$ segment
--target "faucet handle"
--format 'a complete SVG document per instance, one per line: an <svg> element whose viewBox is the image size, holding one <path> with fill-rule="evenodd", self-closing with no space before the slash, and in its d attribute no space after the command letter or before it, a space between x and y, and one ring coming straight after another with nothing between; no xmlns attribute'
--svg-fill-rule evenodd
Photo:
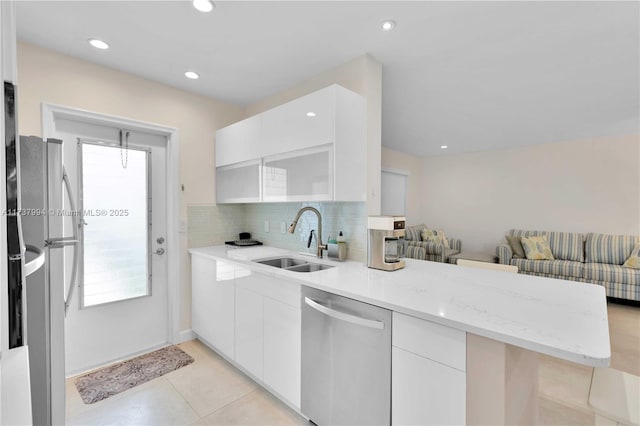
<svg viewBox="0 0 640 426"><path fill-rule="evenodd" d="M307 248L311 248L310 247L315 230L312 229L310 232L307 244Z"/></svg>

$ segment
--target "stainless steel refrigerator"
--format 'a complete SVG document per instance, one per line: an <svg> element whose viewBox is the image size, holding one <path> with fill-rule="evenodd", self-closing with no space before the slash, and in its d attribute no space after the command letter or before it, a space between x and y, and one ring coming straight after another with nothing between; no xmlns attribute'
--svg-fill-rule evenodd
<svg viewBox="0 0 640 426"><path fill-rule="evenodd" d="M6 133L7 201L7 242L9 261L9 335L11 348L28 344L31 385L33 424L38 425L65 425L65 381L64 348L65 288L73 289L77 267L77 220L73 198L67 190L72 209L64 210L64 187L70 190L62 165L62 141L53 139L43 140L38 137L15 137L15 101L5 114ZM73 266L67 275L72 281L65 287L65 249L67 245L71 247L74 259ZM71 216L71 237L63 237L63 226L66 216ZM5 98L16 88L5 84Z"/></svg>

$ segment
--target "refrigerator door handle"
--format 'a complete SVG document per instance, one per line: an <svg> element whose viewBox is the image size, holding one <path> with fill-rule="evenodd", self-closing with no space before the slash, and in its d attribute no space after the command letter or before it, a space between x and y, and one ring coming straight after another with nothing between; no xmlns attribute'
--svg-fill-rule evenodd
<svg viewBox="0 0 640 426"><path fill-rule="evenodd" d="M29 262L25 262L24 271L25 276L28 276L35 272L44 265L45 261L45 251L38 247L31 245L26 244L26 251L34 253L38 256Z"/></svg>
<svg viewBox="0 0 640 426"><path fill-rule="evenodd" d="M72 220L72 226L73 232L71 237L65 237L58 239L57 243L61 246L72 245L73 247L72 270L69 285L65 299L65 315L67 313L76 284L79 266L79 246L80 242L78 238L78 231L81 225L78 219L79 212L76 209L75 201L68 176L64 167L63 168L63 179L68 198L70 208L72 212L71 216Z"/></svg>

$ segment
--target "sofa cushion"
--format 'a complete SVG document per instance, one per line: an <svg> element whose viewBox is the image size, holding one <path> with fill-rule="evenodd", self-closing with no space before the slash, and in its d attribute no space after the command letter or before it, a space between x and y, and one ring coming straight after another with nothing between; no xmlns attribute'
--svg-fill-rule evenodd
<svg viewBox="0 0 640 426"><path fill-rule="evenodd" d="M640 269L640 243L634 247L631 254L626 260L622 266L624 267L636 269Z"/></svg>
<svg viewBox="0 0 640 426"><path fill-rule="evenodd" d="M424 224L419 224L421 225L416 225L410 226L405 229L405 240L410 241L421 241L421 234L422 230L426 229L428 227Z"/></svg>
<svg viewBox="0 0 640 426"><path fill-rule="evenodd" d="M584 234L565 232L532 231L511 229L508 234L515 236L534 236L547 235L552 253L556 259L584 262L584 242L585 238Z"/></svg>
<svg viewBox="0 0 640 426"><path fill-rule="evenodd" d="M628 285L640 286L640 270L630 268L626 268L619 265L606 264L602 263L584 263L584 277L590 281L607 282L611 283L615 282Z"/></svg>
<svg viewBox="0 0 640 426"><path fill-rule="evenodd" d="M425 248L412 245L408 245L406 248L406 257L415 259L424 260L425 260L425 257L426 253Z"/></svg>
<svg viewBox="0 0 640 426"><path fill-rule="evenodd" d="M622 265L631 253L635 245L640 242L638 237L630 236L601 234L589 233L587 236L585 250L587 263L599 263L617 265Z"/></svg>
<svg viewBox="0 0 640 426"><path fill-rule="evenodd" d="M549 246L549 242L546 235L540 236L529 236L521 238L521 242L525 252L526 258L532 260L554 260L553 254Z"/></svg>
<svg viewBox="0 0 640 426"><path fill-rule="evenodd" d="M459 253L459 251L455 249L449 249L445 248L444 250L444 254L432 254L426 253L425 257L425 261L426 260L439 262L442 261L448 264L450 256L455 255Z"/></svg>
<svg viewBox="0 0 640 426"><path fill-rule="evenodd" d="M518 259L511 259L511 265L517 266L519 272L524 272L563 276L577 278L583 278L583 268L584 264L580 262L563 260L540 260Z"/></svg>
<svg viewBox="0 0 640 426"><path fill-rule="evenodd" d="M512 250L513 256L515 258L525 258L524 248L523 247L521 241L521 237L517 236L507 235L506 238L508 243Z"/></svg>

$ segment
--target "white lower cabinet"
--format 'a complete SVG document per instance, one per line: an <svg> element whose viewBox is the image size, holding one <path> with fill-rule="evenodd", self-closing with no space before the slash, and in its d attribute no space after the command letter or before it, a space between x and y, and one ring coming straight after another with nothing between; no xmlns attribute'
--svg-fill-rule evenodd
<svg viewBox="0 0 640 426"><path fill-rule="evenodd" d="M301 387L301 334L300 285L295 283L260 273L233 263L199 256L192 256L192 329L200 338L245 370L296 408L300 409ZM392 425L459 425L466 423L466 333L432 322L394 312L392 336Z"/></svg>
<svg viewBox="0 0 640 426"><path fill-rule="evenodd" d="M265 297L264 302L264 379L265 383L279 393L296 407L300 407L301 345L301 315L300 306L296 307Z"/></svg>
<svg viewBox="0 0 640 426"><path fill-rule="evenodd" d="M392 425L465 425L465 405L466 373L409 352L393 346L392 351Z"/></svg>
<svg viewBox="0 0 640 426"><path fill-rule="evenodd" d="M235 331L234 326L235 308L234 267L232 263L204 258L200 256L192 256L192 329L195 333L230 359L234 359L234 339Z"/></svg>
<svg viewBox="0 0 640 426"><path fill-rule="evenodd" d="M282 280L237 266L235 285L235 362L296 407L300 406L300 394L301 318L299 301L300 295L300 285Z"/></svg>
<svg viewBox="0 0 640 426"><path fill-rule="evenodd" d="M235 342L235 361L241 365L258 379L263 379L263 297L262 295L240 287L236 287L236 318L235 327L236 331Z"/></svg>
<svg viewBox="0 0 640 426"><path fill-rule="evenodd" d="M466 423L466 333L439 324L394 312L393 318L392 377L392 425L459 425Z"/></svg>

